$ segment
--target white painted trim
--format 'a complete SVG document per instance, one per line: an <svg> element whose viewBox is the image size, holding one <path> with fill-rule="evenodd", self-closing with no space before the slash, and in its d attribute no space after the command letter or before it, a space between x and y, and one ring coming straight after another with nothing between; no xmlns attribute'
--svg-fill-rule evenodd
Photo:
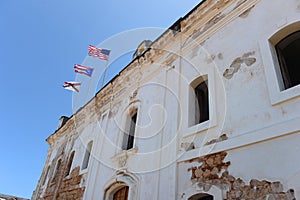
<svg viewBox="0 0 300 200"><path fill-rule="evenodd" d="M215 67L209 66L202 69L201 68L201 73L206 74L208 75L208 79L209 107L209 120L206 121L199 124L194 125L190 127L189 127L188 123L183 124L184 126L182 132L182 137L188 137L199 132L207 130L207 129L215 127L217 124L216 98L215 81L216 83L215 76ZM188 110L189 105L186 105L187 109L185 110ZM189 86L191 82L195 80L195 79L191 81L190 80ZM187 98L190 98L188 94ZM185 101L189 103L189 100Z"/></svg>
<svg viewBox="0 0 300 200"><path fill-rule="evenodd" d="M205 146L201 148L194 149L186 152L179 158L178 158L177 162L182 162L190 160L197 157L201 157L205 155L210 154L216 153L222 151L226 151L242 147L248 145L255 144L253 143L261 142L272 139L277 137L281 137L290 134L299 134L300 128L299 126L300 122L300 117L293 119L281 123L277 123L270 126L265 127L261 129L245 133L242 134L236 137L230 138L227 140L217 143Z"/></svg>
<svg viewBox="0 0 300 200"><path fill-rule="evenodd" d="M277 64L274 60L272 53L275 53L271 43L270 42L270 38L274 36L278 32L288 26L292 24L297 22L298 21L293 21L284 27L279 28L276 26L274 26L274 29L270 31L267 37L263 38L259 41L259 45L262 57L262 61L264 66L266 81L267 79L267 85L272 106L273 105L275 105L284 101L300 96L300 85L295 86L284 90L280 91L280 85L282 84L278 77L279 75L276 71L278 63Z"/></svg>
<svg viewBox="0 0 300 200"><path fill-rule="evenodd" d="M114 156L111 157L111 160L115 162L120 160L120 159L124 157L128 157L137 153L138 152L138 148L134 147L133 148L126 150L121 150L123 151L119 153L114 155Z"/></svg>
<svg viewBox="0 0 300 200"><path fill-rule="evenodd" d="M112 200L113 198L113 194L120 188L124 186L128 186L129 187L128 196L128 200L134 200L139 199L139 179L137 176L127 172L123 172L119 171L120 174L118 174L114 176L106 183L104 189L105 187L103 199L106 200Z"/></svg>

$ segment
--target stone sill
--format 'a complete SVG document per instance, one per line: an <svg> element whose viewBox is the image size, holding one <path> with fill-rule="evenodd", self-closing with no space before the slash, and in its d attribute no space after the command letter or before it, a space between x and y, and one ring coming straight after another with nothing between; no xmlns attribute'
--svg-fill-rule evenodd
<svg viewBox="0 0 300 200"><path fill-rule="evenodd" d="M122 150L122 152L118 153L115 155L111 157L112 162L113 161L117 161L125 157L128 157L137 153L138 152L138 148L136 147L126 150Z"/></svg>
<svg viewBox="0 0 300 200"><path fill-rule="evenodd" d="M80 172L79 175L83 175L83 174L86 174L88 171L89 166L86 169L80 170ZM90 164L89 164L90 165Z"/></svg>
<svg viewBox="0 0 300 200"><path fill-rule="evenodd" d="M177 161L178 163L183 162L190 160L194 158L200 157L222 151L226 151L234 149L253 144L259 142L265 141L279 137L299 132L300 117L298 117L293 119L285 121L281 123L277 123L260 129L245 133L235 137L216 143L208 145L195 149L186 152L181 155L180 156Z"/></svg>

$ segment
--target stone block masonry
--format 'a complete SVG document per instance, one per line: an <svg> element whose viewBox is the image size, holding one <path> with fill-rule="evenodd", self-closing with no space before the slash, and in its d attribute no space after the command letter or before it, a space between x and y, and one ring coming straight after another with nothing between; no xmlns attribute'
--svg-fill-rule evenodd
<svg viewBox="0 0 300 200"><path fill-rule="evenodd" d="M82 174L79 174L80 168L79 166L73 169L70 176L64 177L60 177L64 175L63 170L59 168L58 177L62 178L61 184L59 186L58 181L57 181L53 183L49 183L47 190L43 198L41 199L46 200L51 200L55 199L60 200L77 200L82 199L85 189L85 187L81 187L81 182L83 179Z"/></svg>

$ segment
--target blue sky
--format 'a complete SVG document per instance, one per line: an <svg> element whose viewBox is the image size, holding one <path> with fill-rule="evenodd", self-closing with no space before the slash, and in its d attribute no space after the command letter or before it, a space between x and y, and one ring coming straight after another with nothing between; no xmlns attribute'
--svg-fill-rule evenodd
<svg viewBox="0 0 300 200"><path fill-rule="evenodd" d="M30 198L39 178L47 155L48 145L44 140L56 130L60 116L64 115L68 116L72 115L72 92L62 89L63 82L75 79L75 75L73 71L73 65L82 63L87 54L87 49L90 44L96 45L121 32L137 28L150 27L158 27L166 29L176 21L179 17L183 16L195 6L201 0L162 0L146 0L142 1L132 0L121 1L81 0L0 0L0 64L1 68L0 79L0 89L1 93L0 106L0 193ZM114 63L112 71L119 70L130 62L125 57ZM110 73L109 79L114 74Z"/></svg>

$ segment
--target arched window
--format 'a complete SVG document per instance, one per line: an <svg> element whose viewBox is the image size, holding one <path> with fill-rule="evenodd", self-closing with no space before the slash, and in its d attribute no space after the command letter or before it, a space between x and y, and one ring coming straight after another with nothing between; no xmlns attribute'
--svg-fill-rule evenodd
<svg viewBox="0 0 300 200"><path fill-rule="evenodd" d="M74 157L75 151L73 151L70 156L68 162L66 170L65 176L68 176L70 173L71 168Z"/></svg>
<svg viewBox="0 0 300 200"><path fill-rule="evenodd" d="M190 96L190 100L189 111L190 115L189 120L189 124L190 126L198 124L206 121L209 120L209 100L208 79L208 75L204 75L199 77L191 83L192 93Z"/></svg>
<svg viewBox="0 0 300 200"><path fill-rule="evenodd" d="M300 31L297 31L290 34L284 38L279 41L275 46L277 57L279 63L282 81L284 86L281 90L290 88L300 84L300 58L299 54L300 50Z"/></svg>
<svg viewBox="0 0 300 200"><path fill-rule="evenodd" d="M135 132L136 128L137 116L137 109L134 109L130 114L128 118L126 123L125 132L123 136L123 140L122 149L124 150L128 150L134 147Z"/></svg>
<svg viewBox="0 0 300 200"><path fill-rule="evenodd" d="M93 141L90 141L87 146L84 157L82 165L82 170L87 168L88 166L89 161L90 157L90 154L92 149Z"/></svg>
<svg viewBox="0 0 300 200"><path fill-rule="evenodd" d="M60 158L57 162L53 175L52 180L51 182L55 182L56 181L59 170L61 164L61 160Z"/></svg>
<svg viewBox="0 0 300 200"><path fill-rule="evenodd" d="M121 188L116 191L113 195L113 200L127 200L128 198L128 193L129 187L127 186L125 186Z"/></svg>
<svg viewBox="0 0 300 200"><path fill-rule="evenodd" d="M46 180L48 176L50 168L50 166L48 166L45 174L42 182L42 185L45 185Z"/></svg>
<svg viewBox="0 0 300 200"><path fill-rule="evenodd" d="M213 200L214 199L212 195L207 194L203 193L198 193L200 194L196 194L188 198L188 200Z"/></svg>
<svg viewBox="0 0 300 200"><path fill-rule="evenodd" d="M263 62L267 84L271 102L272 106L282 102L298 96L300 95L300 58L299 54L300 50L300 21L296 21L278 29L278 27L274 27L267 32L268 39L263 37L259 42L261 51L261 57Z"/></svg>

